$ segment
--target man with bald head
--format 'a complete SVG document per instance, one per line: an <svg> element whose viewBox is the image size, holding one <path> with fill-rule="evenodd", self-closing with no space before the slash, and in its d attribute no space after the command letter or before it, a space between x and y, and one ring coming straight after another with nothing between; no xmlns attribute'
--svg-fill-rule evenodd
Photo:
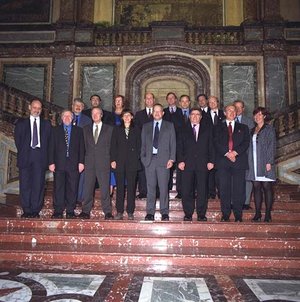
<svg viewBox="0 0 300 302"><path fill-rule="evenodd" d="M17 122L14 133L15 144L18 152L17 157L17 166L19 169L20 200L23 211L22 218L39 218L39 213L43 206L44 196L45 173L48 166L48 143L50 138L51 128L50 122L45 120L40 117L42 110L42 105L41 101L37 99L33 99L29 106L30 117L25 119L21 119Z"/></svg>

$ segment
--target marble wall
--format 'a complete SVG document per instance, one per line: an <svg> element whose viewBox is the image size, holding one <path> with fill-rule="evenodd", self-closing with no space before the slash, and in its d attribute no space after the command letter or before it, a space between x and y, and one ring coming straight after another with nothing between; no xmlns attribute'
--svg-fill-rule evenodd
<svg viewBox="0 0 300 302"><path fill-rule="evenodd" d="M247 114L251 116L251 113L258 102L257 97L257 75L256 68L257 68L255 63L235 63L227 64L220 64L220 95L221 101L225 105L239 99L243 100L245 103Z"/></svg>
<svg viewBox="0 0 300 302"><path fill-rule="evenodd" d="M96 94L100 95L102 102L102 108L111 111L112 109L112 105L113 97L115 93L115 65L111 64L82 64L80 74L81 79L80 83L81 87L81 96L87 105L89 105L89 100L91 95Z"/></svg>
<svg viewBox="0 0 300 302"><path fill-rule="evenodd" d="M285 59L282 57L270 57L265 59L266 94L266 99L267 107L272 111L283 109L286 105L287 101L286 92L286 84L285 82L286 76Z"/></svg>
<svg viewBox="0 0 300 302"><path fill-rule="evenodd" d="M3 79L4 83L8 85L43 99L46 99L47 71L47 65L40 64L34 65L7 64L3 64Z"/></svg>
<svg viewBox="0 0 300 302"><path fill-rule="evenodd" d="M71 60L63 58L61 59L56 59L55 62L55 66L53 76L53 87L52 96L51 98L54 104L58 105L64 108L68 107L68 102L69 102L71 98L70 91L70 84L71 72L73 63Z"/></svg>

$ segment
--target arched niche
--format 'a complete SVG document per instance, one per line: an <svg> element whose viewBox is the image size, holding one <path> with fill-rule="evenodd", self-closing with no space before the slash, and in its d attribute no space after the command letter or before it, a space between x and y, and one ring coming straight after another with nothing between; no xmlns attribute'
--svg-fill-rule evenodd
<svg viewBox="0 0 300 302"><path fill-rule="evenodd" d="M145 58L140 60L131 66L127 73L125 82L126 88L125 92L126 98L130 102L133 112L143 108L143 98L146 88L150 86L146 84L155 82L157 84L161 82L161 87L157 86L156 89L163 89L173 91L177 94L176 87L164 87L165 80L169 78L169 82L174 84L182 82L189 90L189 94L193 100L198 93L204 93L208 95L210 94L210 78L205 66L198 61L192 58L175 54L161 54Z"/></svg>

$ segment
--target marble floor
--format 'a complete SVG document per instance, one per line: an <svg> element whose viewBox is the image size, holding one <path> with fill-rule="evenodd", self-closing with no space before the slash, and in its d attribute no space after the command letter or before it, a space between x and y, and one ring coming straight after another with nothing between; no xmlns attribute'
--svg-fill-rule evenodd
<svg viewBox="0 0 300 302"><path fill-rule="evenodd" d="M300 301L300 278L243 277L223 275L206 275L183 278L174 276L155 276L135 274L104 274L100 273L88 274L25 272L13 272L1 271L0 276L0 302L48 302L52 301L61 302L95 302L99 301L112 302L181 302L218 301L223 302L227 301L238 302L273 301Z"/></svg>

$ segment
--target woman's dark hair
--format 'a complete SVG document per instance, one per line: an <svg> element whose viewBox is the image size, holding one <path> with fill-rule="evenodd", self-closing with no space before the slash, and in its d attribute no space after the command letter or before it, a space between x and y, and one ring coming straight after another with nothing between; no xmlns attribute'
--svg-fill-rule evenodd
<svg viewBox="0 0 300 302"><path fill-rule="evenodd" d="M270 114L265 107L258 107L254 109L253 112L253 116L260 112L261 112L264 117L265 115L265 120L266 122L270 120L271 118Z"/></svg>
<svg viewBox="0 0 300 302"><path fill-rule="evenodd" d="M124 126L124 122L123 118L124 114L129 113L130 113L133 118L134 116L134 115L132 111L130 109L127 108L123 109L123 110L120 117L121 117L121 126L124 127L125 125ZM134 126L134 123L132 118L130 125L130 127Z"/></svg>

